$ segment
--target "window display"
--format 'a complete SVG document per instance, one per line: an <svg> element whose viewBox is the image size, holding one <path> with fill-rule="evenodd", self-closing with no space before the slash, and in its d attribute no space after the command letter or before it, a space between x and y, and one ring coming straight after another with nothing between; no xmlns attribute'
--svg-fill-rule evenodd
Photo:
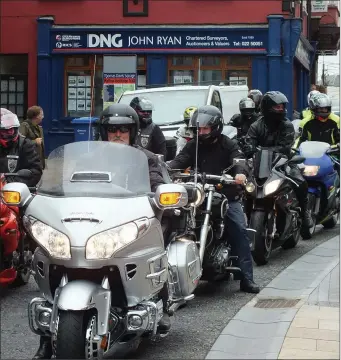
<svg viewBox="0 0 341 360"><path fill-rule="evenodd" d="M91 75L87 75L84 71L84 74L80 75L68 74L68 88L67 109L70 116L85 116L85 113L89 112L91 108ZM90 101L85 101L89 99Z"/></svg>

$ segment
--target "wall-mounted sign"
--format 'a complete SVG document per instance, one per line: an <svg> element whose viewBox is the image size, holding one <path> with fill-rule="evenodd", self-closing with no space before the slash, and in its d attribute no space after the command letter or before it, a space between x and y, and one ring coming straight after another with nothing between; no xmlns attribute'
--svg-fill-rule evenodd
<svg viewBox="0 0 341 360"><path fill-rule="evenodd" d="M311 11L312 13L321 12L328 12L328 1L324 0L312 0L311 3Z"/></svg>
<svg viewBox="0 0 341 360"><path fill-rule="evenodd" d="M254 29L210 29L190 30L176 28L178 29L126 29L107 31L107 29L100 30L90 29L75 31L56 29L51 30L51 44L53 52L74 52L76 49L88 52L108 52L112 51L119 52L135 52L150 50L161 50L173 52L175 50L211 50L222 51L227 50L240 51L251 50L264 52L267 48L267 42L268 34L266 28Z"/></svg>
<svg viewBox="0 0 341 360"><path fill-rule="evenodd" d="M310 68L310 56L308 50L305 48L303 43L301 39L299 39L295 54L295 56L301 63L301 64L309 70Z"/></svg>

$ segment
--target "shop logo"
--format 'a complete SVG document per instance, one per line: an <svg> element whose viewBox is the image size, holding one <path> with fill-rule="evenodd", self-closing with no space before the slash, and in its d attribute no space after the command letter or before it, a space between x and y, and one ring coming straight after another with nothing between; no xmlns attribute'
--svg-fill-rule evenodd
<svg viewBox="0 0 341 360"><path fill-rule="evenodd" d="M56 48L62 48L63 44L59 42L56 43Z"/></svg>
<svg viewBox="0 0 341 360"><path fill-rule="evenodd" d="M62 38L61 35L56 35L56 39L57 41L61 41Z"/></svg>
<svg viewBox="0 0 341 360"><path fill-rule="evenodd" d="M122 48L123 46L122 34L108 34L107 35L101 34L88 34L87 39L87 47L92 48Z"/></svg>

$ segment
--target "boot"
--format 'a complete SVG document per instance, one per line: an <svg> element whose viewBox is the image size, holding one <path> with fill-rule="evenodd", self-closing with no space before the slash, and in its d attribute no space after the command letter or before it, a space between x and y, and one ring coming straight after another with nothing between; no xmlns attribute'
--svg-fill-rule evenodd
<svg viewBox="0 0 341 360"><path fill-rule="evenodd" d="M243 292L249 293L253 293L256 294L260 292L260 289L258 285L254 283L254 281L243 279L245 280L241 280L240 285L240 290Z"/></svg>
<svg viewBox="0 0 341 360"><path fill-rule="evenodd" d="M164 311L163 314L163 316L158 325L158 329L161 333L165 333L169 332L170 328L171 328L171 324L169 315Z"/></svg>
<svg viewBox="0 0 341 360"><path fill-rule="evenodd" d="M311 215L310 211L308 209L308 196L305 196L302 206L302 226L306 228L310 228L313 227L314 224Z"/></svg>
<svg viewBox="0 0 341 360"><path fill-rule="evenodd" d="M33 358L34 359L51 359L51 358L53 354L52 348L51 339L50 337L42 336L40 338L40 344L39 348Z"/></svg>

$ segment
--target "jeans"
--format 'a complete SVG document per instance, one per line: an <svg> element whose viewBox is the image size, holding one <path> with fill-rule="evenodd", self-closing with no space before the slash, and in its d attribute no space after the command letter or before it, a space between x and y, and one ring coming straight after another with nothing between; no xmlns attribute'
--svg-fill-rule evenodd
<svg viewBox="0 0 341 360"><path fill-rule="evenodd" d="M239 266L241 270L242 278L247 281L253 281L253 265L251 252L250 247L250 242L248 234L246 228L246 223L244 213L240 201L229 201L229 207L227 210L225 217L225 222L227 230L227 241L231 244L232 248L232 252L238 257Z"/></svg>

